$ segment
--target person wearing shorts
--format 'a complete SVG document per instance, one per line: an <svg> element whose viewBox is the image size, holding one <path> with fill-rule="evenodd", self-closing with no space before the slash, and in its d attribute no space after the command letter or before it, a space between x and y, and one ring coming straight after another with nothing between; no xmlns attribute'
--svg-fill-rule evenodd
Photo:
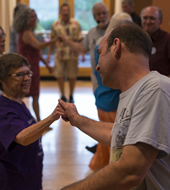
<svg viewBox="0 0 170 190"><path fill-rule="evenodd" d="M61 99L66 102L68 101L65 95L65 90L64 86L65 82L65 79L69 78L69 85L70 91L69 102L72 103L74 102L73 95L74 90L76 82L76 80L78 72L78 55L79 55L78 51L74 50L63 42L59 41L56 42L55 51L55 57L54 76L57 78L61 95ZM62 18L53 23L53 24L51 32L51 39L55 38L61 35L64 35L71 40L75 42L79 42L82 40L82 36L80 24L74 19L70 17L70 7L67 3L63 3L60 8L61 17ZM49 48L47 61L50 62L50 58L52 47L52 46Z"/></svg>

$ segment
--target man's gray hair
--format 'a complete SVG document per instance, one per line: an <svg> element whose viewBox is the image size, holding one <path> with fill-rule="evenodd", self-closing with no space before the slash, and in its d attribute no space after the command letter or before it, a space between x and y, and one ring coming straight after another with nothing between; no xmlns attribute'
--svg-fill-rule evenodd
<svg viewBox="0 0 170 190"><path fill-rule="evenodd" d="M102 2L97 2L99 3L96 3L93 5L92 12L94 16L96 11L97 10L102 7L104 7L108 10L107 6Z"/></svg>
<svg viewBox="0 0 170 190"><path fill-rule="evenodd" d="M157 10L159 14L159 18L162 22L163 18L163 13L162 9L156 6L150 6L146 7L141 10L141 15L140 13L141 17L143 12L146 8L150 7L154 7L153 8L157 9Z"/></svg>

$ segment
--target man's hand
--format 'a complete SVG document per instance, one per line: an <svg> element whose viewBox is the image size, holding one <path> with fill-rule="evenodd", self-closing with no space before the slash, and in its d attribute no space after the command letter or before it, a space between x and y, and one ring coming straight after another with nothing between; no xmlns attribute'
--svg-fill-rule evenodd
<svg viewBox="0 0 170 190"><path fill-rule="evenodd" d="M51 41L52 45L56 45L55 44L58 39L56 36L55 38L51 39Z"/></svg>
<svg viewBox="0 0 170 190"><path fill-rule="evenodd" d="M67 39L68 41L67 36L63 35L62 35L58 35L57 40L57 41L67 43Z"/></svg>
<svg viewBox="0 0 170 190"><path fill-rule="evenodd" d="M58 106L58 104L50 116L53 121L53 122L59 119L60 118L60 114L58 114L57 110Z"/></svg>
<svg viewBox="0 0 170 190"><path fill-rule="evenodd" d="M59 103L57 107L57 113L62 116L62 119L66 121L70 121L71 125L75 126L76 124L76 116L79 116L79 114L74 104L72 103L66 103L60 99L59 98Z"/></svg>

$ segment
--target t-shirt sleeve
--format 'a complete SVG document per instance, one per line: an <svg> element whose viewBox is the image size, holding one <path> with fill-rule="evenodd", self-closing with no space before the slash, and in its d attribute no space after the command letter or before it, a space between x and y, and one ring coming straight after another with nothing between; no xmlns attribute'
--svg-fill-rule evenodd
<svg viewBox="0 0 170 190"><path fill-rule="evenodd" d="M153 90L146 94L141 94L138 98L135 103L135 107L134 107L130 123L128 132L125 140L124 145L135 144L138 142L142 142L150 145L154 147L159 150L158 158L160 158L166 156L170 153L170 129L169 125L170 117L170 98L163 90L159 89L157 91Z"/></svg>
<svg viewBox="0 0 170 190"><path fill-rule="evenodd" d="M89 35L88 33L85 37L84 39L83 37L82 44L83 48L87 51L89 51L89 42L90 44L89 39Z"/></svg>
<svg viewBox="0 0 170 190"><path fill-rule="evenodd" d="M7 113L9 114L6 114L2 117L0 117L0 140L2 144L5 149L5 150L9 150L8 149L10 146L14 141L14 140L18 133L22 131L25 127L24 123L21 120L18 116L12 113Z"/></svg>

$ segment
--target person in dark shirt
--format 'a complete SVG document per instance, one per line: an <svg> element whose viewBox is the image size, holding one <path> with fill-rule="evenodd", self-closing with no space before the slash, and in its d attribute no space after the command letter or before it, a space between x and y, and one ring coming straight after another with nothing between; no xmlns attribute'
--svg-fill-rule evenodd
<svg viewBox="0 0 170 190"><path fill-rule="evenodd" d="M151 56L149 62L150 70L153 71L157 71L161 74L168 76L170 75L170 34L167 32L160 29L160 25L162 24L163 20L163 12L159 7L151 6L150 6L145 8L141 11L142 27L149 35L151 37L153 45Z"/></svg>
<svg viewBox="0 0 170 190"><path fill-rule="evenodd" d="M134 1L132 0L122 0L122 5L121 3L123 12L125 12L131 15L132 21L133 19L133 22L140 26L141 26L141 19L139 15L138 16L136 12L135 14L134 7Z"/></svg>
<svg viewBox="0 0 170 190"><path fill-rule="evenodd" d="M0 57L0 88L2 91L2 95L0 95L0 190L42 190L42 180L43 158L43 151L41 143L41 138L42 134L46 131L53 122L59 119L59 115L56 113L56 109L47 117L40 122L36 122L35 118L33 117L23 101L22 100L29 91L31 83L31 80L33 73L30 69L30 65L24 57L14 53L5 54Z"/></svg>

